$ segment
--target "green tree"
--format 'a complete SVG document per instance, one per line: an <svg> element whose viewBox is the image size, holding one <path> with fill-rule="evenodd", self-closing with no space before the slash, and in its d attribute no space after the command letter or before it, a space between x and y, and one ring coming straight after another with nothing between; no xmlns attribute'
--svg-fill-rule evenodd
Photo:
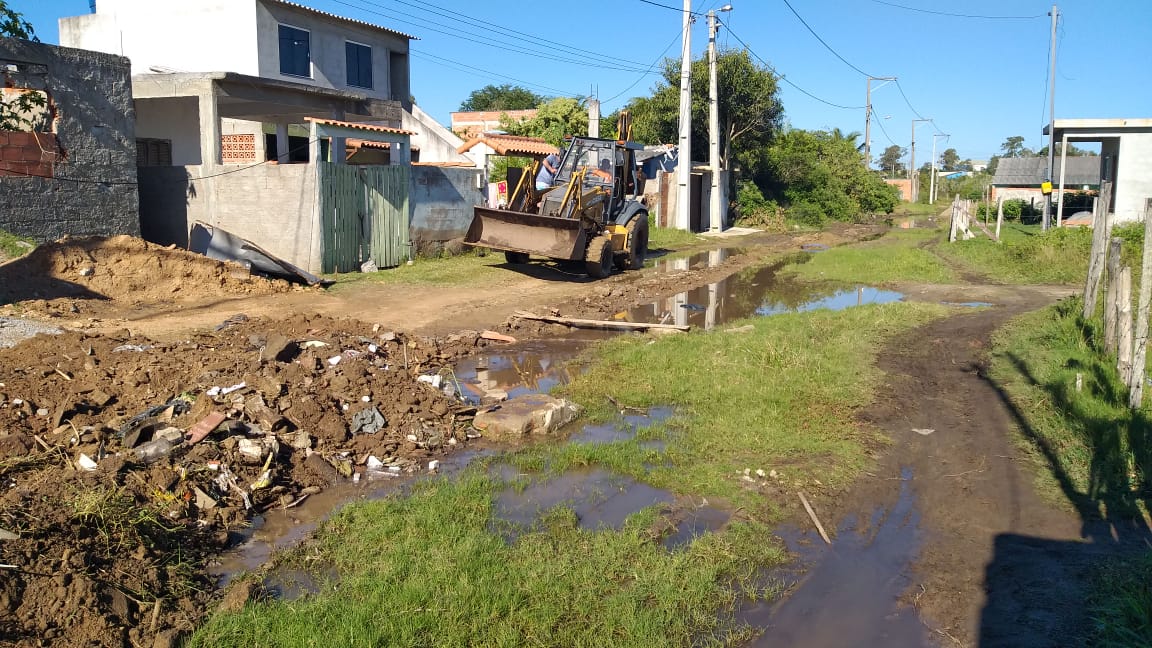
<svg viewBox="0 0 1152 648"><path fill-rule="evenodd" d="M550 100L539 106L536 116L527 120L515 122L505 118L500 121L502 129L513 135L536 137L542 138L555 145L561 146L565 135L583 135L587 133L588 125L587 109L583 102L572 98L561 97Z"/></svg>
<svg viewBox="0 0 1152 648"><path fill-rule="evenodd" d="M885 149L876 162L883 171L888 171L891 178L904 172L906 168L904 164L901 160L906 155L907 150L897 145L891 145Z"/></svg>
<svg viewBox="0 0 1152 648"><path fill-rule="evenodd" d="M0 36L25 39L39 42L39 40L35 35L33 27L22 15L9 7L6 0L0 0Z"/></svg>
<svg viewBox="0 0 1152 648"><path fill-rule="evenodd" d="M989 160L988 165L985 172L989 175L995 175L998 164L1001 158L997 155L993 155Z"/></svg>
<svg viewBox="0 0 1152 648"><path fill-rule="evenodd" d="M956 170L961 162L957 151L953 148L947 148L940 156L939 161L942 168L946 170Z"/></svg>
<svg viewBox="0 0 1152 648"><path fill-rule="evenodd" d="M1073 144L1069 144L1066 156L1082 156L1093 155L1093 152L1077 147ZM1047 156L1048 152L1048 146L1043 146L1036 154L1040 156ZM1056 154L1058 157L1061 153L1061 143L1056 144Z"/></svg>
<svg viewBox="0 0 1152 648"><path fill-rule="evenodd" d="M1035 155L1032 150L1024 146L1025 137L1021 136L1012 136L1007 138L1001 146L1001 150L1003 153L1002 157L1014 158L1017 157L1029 157Z"/></svg>
<svg viewBox="0 0 1152 648"><path fill-rule="evenodd" d="M890 213L897 205L897 191L876 174L864 168L862 154L856 150L854 141L834 132L793 129L781 133L770 146L766 154L772 174L773 194L782 198L790 207L790 215L796 220L812 225L819 225L829 220L852 221L867 213Z"/></svg>
<svg viewBox="0 0 1152 648"><path fill-rule="evenodd" d="M548 100L547 98L522 87L510 84L499 85L488 85L472 92L469 96L460 106L460 111L503 111L533 109Z"/></svg>
<svg viewBox="0 0 1152 648"><path fill-rule="evenodd" d="M718 110L721 136L721 158L728 168L739 168L747 175L755 177L768 169L764 152L782 123L783 109L778 96L777 77L772 71L754 62L747 50L725 50L717 53ZM647 143L675 143L678 139L680 64L679 60L665 59L663 66L663 76L650 97L634 99L629 106L633 119L634 139ZM692 81L692 160L703 160L708 158L708 96L709 76L707 59L705 55L692 62L690 73Z"/></svg>

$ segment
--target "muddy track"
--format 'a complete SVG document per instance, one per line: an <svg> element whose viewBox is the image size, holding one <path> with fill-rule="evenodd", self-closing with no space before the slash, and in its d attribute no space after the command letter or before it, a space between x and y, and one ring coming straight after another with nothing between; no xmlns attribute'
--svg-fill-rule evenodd
<svg viewBox="0 0 1152 648"><path fill-rule="evenodd" d="M1135 540L1112 538L1112 523L1042 499L1033 489L1034 473L1020 459L1013 431L1028 425L998 385L987 376L986 363L992 333L1011 318L1052 302L1051 292L1020 286L1002 306L937 320L889 343L877 363L889 375L874 404L860 414L860 419L885 431L894 442L873 475L865 477L845 499L822 503L841 524L832 549L816 551L809 574L772 616L766 638L793 637L792 646L908 645L1033 647L1083 645L1090 621L1084 604L1092 566ZM830 596L856 603L857 610L829 609Z"/></svg>

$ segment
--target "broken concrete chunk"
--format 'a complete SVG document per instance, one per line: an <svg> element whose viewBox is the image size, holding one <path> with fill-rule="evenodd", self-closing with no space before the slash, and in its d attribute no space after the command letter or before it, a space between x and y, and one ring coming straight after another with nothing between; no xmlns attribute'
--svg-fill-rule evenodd
<svg viewBox="0 0 1152 648"><path fill-rule="evenodd" d="M576 419L581 409L573 402L543 394L530 394L510 400L498 407L479 412L473 422L474 427L490 435L501 437L516 437L528 434L545 434L552 433L568 423Z"/></svg>
<svg viewBox="0 0 1152 648"><path fill-rule="evenodd" d="M293 360L300 349L297 344L283 335L278 333L272 333L267 336L263 357L267 359L271 359L280 362L289 362Z"/></svg>
<svg viewBox="0 0 1152 648"><path fill-rule="evenodd" d="M194 488L195 500L196 507L202 510L209 510L216 507L218 502L204 491L198 487Z"/></svg>
<svg viewBox="0 0 1152 648"><path fill-rule="evenodd" d="M219 412L211 412L191 427L188 431L186 438L189 444L194 444L200 442L219 426L226 418L224 414Z"/></svg>

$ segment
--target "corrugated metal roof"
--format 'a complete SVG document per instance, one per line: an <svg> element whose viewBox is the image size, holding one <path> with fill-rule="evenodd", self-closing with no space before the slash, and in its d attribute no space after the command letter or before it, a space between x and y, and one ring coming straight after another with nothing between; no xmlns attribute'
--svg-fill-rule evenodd
<svg viewBox="0 0 1152 648"><path fill-rule="evenodd" d="M467 141L456 150L460 153L465 153L481 143L493 149L499 155L507 155L546 156L557 152L558 148L554 145L540 138L485 133L472 138Z"/></svg>
<svg viewBox="0 0 1152 648"><path fill-rule="evenodd" d="M325 125L341 127L372 132L377 132L401 135L417 135L412 131L358 122L349 122L336 120L311 117L305 117L304 121Z"/></svg>
<svg viewBox="0 0 1152 648"><path fill-rule="evenodd" d="M1024 157L1020 158L1000 158L992 184L998 186L1038 186L1045 181L1047 174L1047 157ZM1064 172L1066 186L1088 185L1099 186L1100 176L1100 156L1072 156L1066 158L1066 168ZM1058 183L1061 171L1059 157L1054 160L1053 184Z"/></svg>
<svg viewBox="0 0 1152 648"><path fill-rule="evenodd" d="M419 38L409 34L364 21L357 19L350 18L285 0L265 0L265 1L291 7L311 13L358 25L385 32L412 40L419 40Z"/></svg>

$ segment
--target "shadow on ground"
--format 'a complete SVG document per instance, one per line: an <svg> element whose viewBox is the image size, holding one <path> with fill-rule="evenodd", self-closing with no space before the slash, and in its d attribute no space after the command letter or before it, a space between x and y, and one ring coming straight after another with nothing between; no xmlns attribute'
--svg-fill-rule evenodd
<svg viewBox="0 0 1152 648"><path fill-rule="evenodd" d="M1152 532L1139 507L1149 504L1147 476L1152 475L1151 422L1141 411L1122 421L1104 409L1087 407L1085 398L1074 398L1075 388L1061 380L1041 382L1026 359L1011 353L1007 357L1022 378L1045 392L1065 418L1080 421L1092 454L1088 484L1077 484L1061 459L1066 449L1056 447L1009 395L1004 385L985 375L984 379L994 388L1022 434L1036 448L1080 518L1082 542L1070 542L1010 533L995 536L993 558L985 570L986 603L981 614L978 645L984 648L999 646L1055 646L1088 645L1094 622L1091 600L1095 580L1109 562L1152 549ZM1115 384L1114 370L1098 360L1088 366L1074 360L1066 366L1099 385L1099 397L1112 405L1126 407L1127 395L1107 386Z"/></svg>

